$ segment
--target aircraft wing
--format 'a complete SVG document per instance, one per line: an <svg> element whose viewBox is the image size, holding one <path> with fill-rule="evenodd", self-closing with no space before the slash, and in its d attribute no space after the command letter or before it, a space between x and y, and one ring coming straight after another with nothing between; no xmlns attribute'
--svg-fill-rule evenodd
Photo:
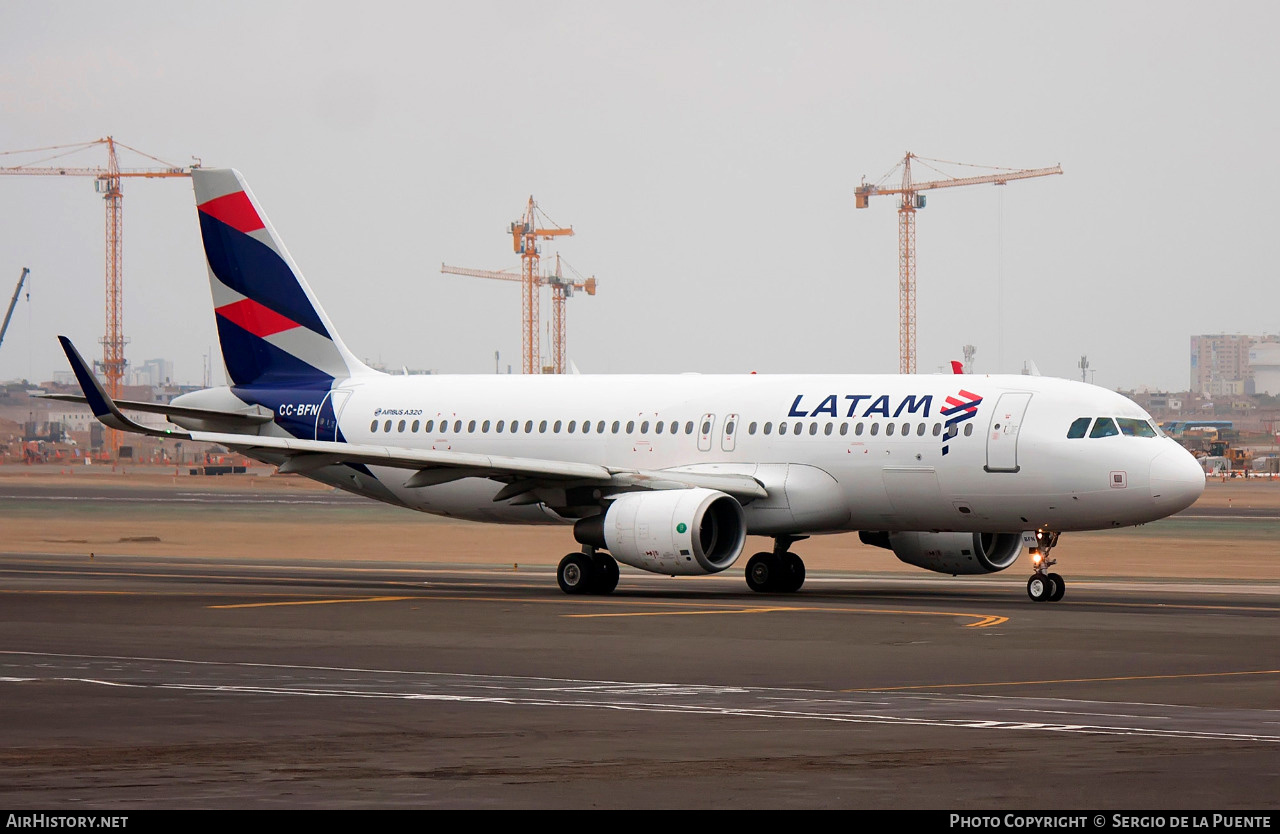
<svg viewBox="0 0 1280 834"><path fill-rule="evenodd" d="M719 490L743 500L767 497L768 493L758 481L746 475L625 469L575 462L363 444L223 432L158 430L131 421L108 395L69 339L59 338L90 408L98 420L110 428L153 436L219 444L255 457L267 456L280 461L279 472L304 473L335 464L358 464L416 470L405 485L412 487L425 487L467 477L488 477L509 482L493 499L499 501L520 496L545 486L594 485L619 489L670 489L700 487Z"/></svg>

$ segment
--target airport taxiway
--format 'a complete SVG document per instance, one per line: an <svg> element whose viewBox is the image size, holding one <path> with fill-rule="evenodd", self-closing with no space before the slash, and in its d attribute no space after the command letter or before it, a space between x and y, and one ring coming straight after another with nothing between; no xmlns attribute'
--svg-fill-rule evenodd
<svg viewBox="0 0 1280 834"><path fill-rule="evenodd" d="M0 802L14 808L557 807L1076 809L1276 808L1280 768L1280 667L1276 647L1280 586L1239 580L1069 579L1067 598L1058 604L1030 602L1021 575L962 580L921 574L859 575L817 570L800 594L765 597L748 592L737 569L723 576L676 580L627 570L614 596L575 598L560 594L550 569L287 559L7 553L0 556Z"/></svg>

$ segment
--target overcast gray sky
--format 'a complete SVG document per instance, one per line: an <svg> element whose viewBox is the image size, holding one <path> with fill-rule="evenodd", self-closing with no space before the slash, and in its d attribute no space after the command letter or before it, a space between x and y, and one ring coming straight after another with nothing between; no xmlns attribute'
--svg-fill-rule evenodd
<svg viewBox="0 0 1280 834"><path fill-rule="evenodd" d="M544 245L599 282L599 295L569 300L569 354L584 372L897 372L897 206L889 196L855 212L852 192L863 176L878 181L908 150L926 157L1013 167L1064 166L1065 176L935 191L918 217L919 370L935 371L974 343L978 371L1016 370L1030 358L1043 373L1078 378L1078 357L1087 353L1100 386L1186 389L1190 334L1279 332L1280 109L1276 107L1280 5L1263 2L1188 2L402 3L7 3L0 7L0 151L114 137L170 161L240 168L352 351L393 366L484 373L521 362L518 285L439 274L440 262L486 269L516 269L507 229L531 193L554 221L575 227L576 237ZM22 265L33 269L31 304L21 303L0 354L0 379L45 378L66 367L54 335L68 333L88 355L103 332L103 207L89 180L0 176L0 304L7 303ZM125 327L130 361L171 357L179 380L196 382L216 336L189 181L125 182ZM102 165L104 154L71 160Z"/></svg>

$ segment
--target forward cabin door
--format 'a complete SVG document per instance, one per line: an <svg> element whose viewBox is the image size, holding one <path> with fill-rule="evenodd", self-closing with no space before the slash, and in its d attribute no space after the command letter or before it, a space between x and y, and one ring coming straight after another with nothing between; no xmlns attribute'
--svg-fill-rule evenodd
<svg viewBox="0 0 1280 834"><path fill-rule="evenodd" d="M1017 453L1018 439L1028 405L1033 394L1026 392L1010 392L1002 394L992 414L987 437L987 462L985 468L986 472L1019 472Z"/></svg>

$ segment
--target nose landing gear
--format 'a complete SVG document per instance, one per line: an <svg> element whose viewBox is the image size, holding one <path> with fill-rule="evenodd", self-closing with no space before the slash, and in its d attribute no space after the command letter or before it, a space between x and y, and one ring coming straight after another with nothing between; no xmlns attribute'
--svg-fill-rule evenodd
<svg viewBox="0 0 1280 834"><path fill-rule="evenodd" d="M1038 544L1033 555L1034 572L1027 584L1028 596L1035 602L1047 601L1054 602L1061 600L1065 593L1065 582L1059 574L1047 571L1057 562L1048 557L1049 552L1057 543L1059 534L1054 532L1037 531Z"/></svg>

